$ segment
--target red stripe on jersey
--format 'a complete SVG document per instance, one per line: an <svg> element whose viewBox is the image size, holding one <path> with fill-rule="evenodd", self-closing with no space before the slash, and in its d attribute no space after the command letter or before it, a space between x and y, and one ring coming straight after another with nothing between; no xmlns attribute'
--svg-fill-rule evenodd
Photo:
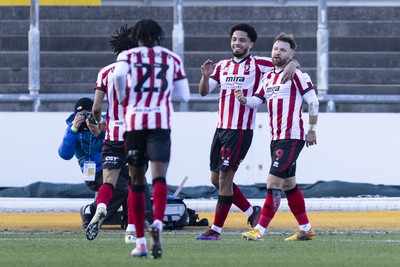
<svg viewBox="0 0 400 267"><path fill-rule="evenodd" d="M154 62L155 58L154 51L152 48L148 48L148 51L147 51L149 59L149 63L152 67L153 66L151 71L150 74L150 88L146 98L144 106L147 107L149 107L150 106L153 95L154 85ZM142 117L142 121L143 129L147 129L149 128L148 121L149 117L148 113L144 113Z"/></svg>
<svg viewBox="0 0 400 267"><path fill-rule="evenodd" d="M257 90L262 79L262 74L259 68L256 68L255 75L255 82L253 88L254 88L253 92L253 96L255 94Z"/></svg>
<svg viewBox="0 0 400 267"><path fill-rule="evenodd" d="M167 77L166 79L167 75L167 71L166 71L162 73L163 75L163 79L161 79L161 88L167 88ZM162 51L162 63L163 65L167 65L168 64L167 59L167 55L168 57L167 53L164 52L166 51ZM173 73L176 73L176 64L173 64Z"/></svg>
<svg viewBox="0 0 400 267"><path fill-rule="evenodd" d="M250 109L249 112L249 116L247 117L252 118L253 117L254 109ZM247 129L251 129L251 126L252 120L248 120L247 123Z"/></svg>
<svg viewBox="0 0 400 267"><path fill-rule="evenodd" d="M161 128L161 114L160 112L156 112L155 115L155 120L156 128ZM160 92L162 93L159 93L157 101L157 105L159 108L162 98L163 100L164 94L164 93Z"/></svg>
<svg viewBox="0 0 400 267"><path fill-rule="evenodd" d="M274 132L273 123L273 109L272 100L268 100L269 119L270 123L271 136L274 136L273 130Z"/></svg>
<svg viewBox="0 0 400 267"><path fill-rule="evenodd" d="M115 86L114 85L114 90L112 91L113 99L112 103L108 103L110 104L114 107L113 110L113 112L114 120L118 120L120 119L119 116L119 110L118 106L119 108L118 100L115 88ZM127 84L126 89L126 91L129 91L129 88Z"/></svg>
<svg viewBox="0 0 400 267"><path fill-rule="evenodd" d="M133 106L134 108L137 107L138 103L142 100L143 94L142 92L138 92L136 95L135 102L134 100ZM135 124L135 120L136 116L133 114L131 117L132 130L135 130L136 128Z"/></svg>
<svg viewBox="0 0 400 267"><path fill-rule="evenodd" d="M229 67L232 62L233 61L228 61L226 65L224 66L224 70L223 75L228 75L228 71ZM219 76L218 79L220 78Z"/></svg>
<svg viewBox="0 0 400 267"><path fill-rule="evenodd" d="M152 48L148 48L149 63L152 68L150 72L150 92L153 92L155 88L154 87L155 76L154 78L155 69L154 65L155 59L155 54L153 49ZM147 104L146 106L148 106Z"/></svg>
<svg viewBox="0 0 400 267"><path fill-rule="evenodd" d="M118 139L117 138L119 134L119 131L120 127L118 126L114 126L113 131L113 133L114 139ZM121 141L123 140L111 140L114 141Z"/></svg>
<svg viewBox="0 0 400 267"><path fill-rule="evenodd" d="M143 114L142 122L143 128L143 129L147 129L149 128L148 121L148 113L147 113ZM145 107L149 107L151 102L151 100L153 96L153 91L149 91L151 92L148 92L145 102Z"/></svg>
<svg viewBox="0 0 400 267"><path fill-rule="evenodd" d="M234 66L232 74L235 75L236 75L240 72L239 71L240 64L235 63Z"/></svg>
<svg viewBox="0 0 400 267"><path fill-rule="evenodd" d="M244 131L239 131L239 137L238 139L236 152L233 159L231 164L229 170L232 170L238 160L240 153L241 145L243 141Z"/></svg>
<svg viewBox="0 0 400 267"><path fill-rule="evenodd" d="M219 84L220 82L220 74L219 76L221 69L221 64L218 64L216 67L216 68L214 72L215 75L209 78L212 78L218 82Z"/></svg>
<svg viewBox="0 0 400 267"><path fill-rule="evenodd" d="M171 95L171 91L169 91L166 95L166 99L167 103L169 103ZM169 104L167 107L167 117L169 118L171 114L171 109ZM167 121L168 127L167 125L168 129L172 128L169 126L171 126L170 124L170 120Z"/></svg>
<svg viewBox="0 0 400 267"><path fill-rule="evenodd" d="M293 124L293 114L295 109L296 97L296 86L295 88L293 81L291 84L290 95L288 111L287 123L285 135L285 139L290 139L291 137L291 131Z"/></svg>
<svg viewBox="0 0 400 267"><path fill-rule="evenodd" d="M239 130L243 129L243 120L245 111L245 107L244 105L240 105L238 119L238 123L237 121L238 126L237 129ZM248 91L249 90L245 89L243 90L242 91L244 96L246 97L248 95ZM247 128L248 127L251 125L247 124Z"/></svg>
<svg viewBox="0 0 400 267"><path fill-rule="evenodd" d="M126 96L126 97L122 105L124 117L126 115L126 111L127 107L131 94L131 90L133 90L133 86L132 88L130 88L131 84L129 85L127 85ZM118 100L117 97L116 100ZM126 125L126 120L125 123Z"/></svg>
<svg viewBox="0 0 400 267"><path fill-rule="evenodd" d="M278 172L282 172L289 167L289 166L292 162L296 146L297 146L297 142L299 142L295 139L294 139L289 155L287 162L281 166L281 167L278 171Z"/></svg>
<svg viewBox="0 0 400 267"><path fill-rule="evenodd" d="M304 88L303 88L301 83L299 79L299 77L296 73L293 78L293 80L301 95L302 94L303 96L304 92Z"/></svg>
<svg viewBox="0 0 400 267"><path fill-rule="evenodd" d="M277 84L277 82L279 78L279 74L275 73L274 74L273 84Z"/></svg>
<svg viewBox="0 0 400 267"><path fill-rule="evenodd" d="M282 131L282 127L283 113L283 99L278 99L277 108L277 120L276 122L277 126L276 133L278 137L278 139L280 139L280 135Z"/></svg>
<svg viewBox="0 0 400 267"><path fill-rule="evenodd" d="M236 98L232 90L231 92L228 97L229 97L229 103L228 120L228 126L227 124L228 129L230 129L232 125L232 120L235 108L235 104ZM243 106L242 104L241 106Z"/></svg>
<svg viewBox="0 0 400 267"><path fill-rule="evenodd" d="M143 77L143 69L139 67L140 68L136 68L136 70L137 76L136 81L140 81ZM142 60L141 53L139 52L136 53L137 63L142 63ZM141 88L135 89L136 85L131 88L135 91L133 92L141 91ZM130 56L129 58L131 58Z"/></svg>
<svg viewBox="0 0 400 267"><path fill-rule="evenodd" d="M222 127L223 123L224 125L224 120L223 115L225 111L225 101L218 101L220 102L219 113L220 111L219 117L220 115L220 121L219 119L220 124L219 127ZM221 90L221 99L224 99L226 97L227 91L228 90Z"/></svg>
<svg viewBox="0 0 400 267"><path fill-rule="evenodd" d="M304 124L302 118L303 102L300 107L298 117L299 115L299 120L300 132L300 136L304 136L304 126L303 128Z"/></svg>
<svg viewBox="0 0 400 267"><path fill-rule="evenodd" d="M135 130L136 129L135 124L135 119L136 117L134 112L132 115L131 113L131 117L130 120L132 124L132 130Z"/></svg>

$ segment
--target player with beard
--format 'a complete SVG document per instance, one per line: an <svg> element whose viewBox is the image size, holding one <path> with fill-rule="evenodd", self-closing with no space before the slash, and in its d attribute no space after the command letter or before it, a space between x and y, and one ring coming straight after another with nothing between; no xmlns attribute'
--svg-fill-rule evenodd
<svg viewBox="0 0 400 267"><path fill-rule="evenodd" d="M211 147L210 158L211 182L218 190L219 194L213 224L209 230L200 235L196 236L196 240L219 240L224 223L233 203L248 216L248 222L253 228L259 220L261 208L257 206L252 207L238 186L233 183L234 176L241 162L245 157L251 144L257 109L244 106L235 98L234 90L241 90L245 96L252 96L258 87L263 73L270 71L274 67L270 58L250 55L250 50L254 45L257 39L257 33L251 25L241 23L232 27L230 33L233 58L219 61L215 66L210 59L205 61L201 67L202 76L199 85L199 92L201 96L205 96L215 89L219 87L219 104L218 121ZM285 80L290 79L296 71L298 61L294 60L287 65L283 75Z"/></svg>
<svg viewBox="0 0 400 267"><path fill-rule="evenodd" d="M283 81L283 69L293 57L297 45L292 34L281 33L275 38L272 50L272 61L275 67L263 76L261 84L254 96L247 96L240 90L235 90L235 96L244 106L253 108L258 107L261 103L266 102L268 110L272 140L270 144L271 162L270 170L267 179L267 194L258 224L248 232L243 233L242 237L248 240L263 240L263 236L280 205L282 190L284 191L291 211L298 222L299 227L294 235L285 239L285 241L300 241L313 239L315 235L307 216L304 198L296 183L296 161L305 144L309 146L316 145L316 126L318 118L319 102L309 75L297 69L293 80ZM306 132L303 125L302 114L303 101L308 102L309 124L308 132Z"/></svg>

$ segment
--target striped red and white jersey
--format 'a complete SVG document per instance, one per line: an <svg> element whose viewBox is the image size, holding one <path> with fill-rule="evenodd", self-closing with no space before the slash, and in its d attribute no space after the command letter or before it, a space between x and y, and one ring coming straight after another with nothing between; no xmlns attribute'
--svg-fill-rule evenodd
<svg viewBox="0 0 400 267"><path fill-rule="evenodd" d="M315 94L312 82L308 74L297 69L293 79L283 84L281 82L283 75L283 71L276 73L274 70L265 74L262 79L260 86L254 96L260 97L267 105L270 122L270 129L272 140L291 139L306 140L306 134L303 123L302 114L303 104L304 100L303 96L307 93Z"/></svg>
<svg viewBox="0 0 400 267"><path fill-rule="evenodd" d="M118 104L116 92L114 84L113 71L116 64L117 63L113 63L101 69L98 75L96 83L96 89L104 92L106 96L108 104L106 115L106 133L105 140L116 141L123 141L123 135L125 131L125 127L123 110L122 106Z"/></svg>
<svg viewBox="0 0 400 267"><path fill-rule="evenodd" d="M214 88L210 87L211 90L219 86L219 107L217 128L228 129L236 129L243 130L254 129L257 108L250 108L240 104L240 102L235 98L234 91L236 89L242 89L244 96L252 96L258 87L263 73L270 71L273 67L271 60L271 58L250 55L238 62L236 62L232 59L228 59L219 61L210 77L216 81L219 85Z"/></svg>
<svg viewBox="0 0 400 267"><path fill-rule="evenodd" d="M174 82L187 78L183 66L183 62L179 56L165 47L159 46L147 47L141 46L123 52L119 54L117 61L126 61L130 66L130 81L128 85L126 97L124 104L126 131L150 129L171 129L170 117L173 111L173 107L171 99L174 88Z"/></svg>

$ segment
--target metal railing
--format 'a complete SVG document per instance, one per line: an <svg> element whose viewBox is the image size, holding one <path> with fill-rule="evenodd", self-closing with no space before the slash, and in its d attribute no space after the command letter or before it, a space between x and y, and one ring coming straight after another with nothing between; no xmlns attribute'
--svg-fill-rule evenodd
<svg viewBox="0 0 400 267"><path fill-rule="evenodd" d="M321 112L336 112L335 104L400 104L400 95L342 95L344 94L332 95L327 94L325 95L319 95L318 98L321 104L326 104L325 110L321 110ZM93 97L93 94L39 94L35 95L29 94L0 94L0 103L32 103L32 111L40 111L40 103L73 103L78 99L84 97ZM189 103L218 103L218 94L213 94L203 97L197 94L192 94ZM190 111L186 102L185 105L181 105L177 111Z"/></svg>

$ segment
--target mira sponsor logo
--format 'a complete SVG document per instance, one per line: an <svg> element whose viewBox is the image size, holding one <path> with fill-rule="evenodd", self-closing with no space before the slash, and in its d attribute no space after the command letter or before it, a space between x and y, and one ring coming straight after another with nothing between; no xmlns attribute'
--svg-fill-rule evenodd
<svg viewBox="0 0 400 267"><path fill-rule="evenodd" d="M234 76L232 77L228 77L226 78L226 82L243 82L245 81L245 77L238 76Z"/></svg>

